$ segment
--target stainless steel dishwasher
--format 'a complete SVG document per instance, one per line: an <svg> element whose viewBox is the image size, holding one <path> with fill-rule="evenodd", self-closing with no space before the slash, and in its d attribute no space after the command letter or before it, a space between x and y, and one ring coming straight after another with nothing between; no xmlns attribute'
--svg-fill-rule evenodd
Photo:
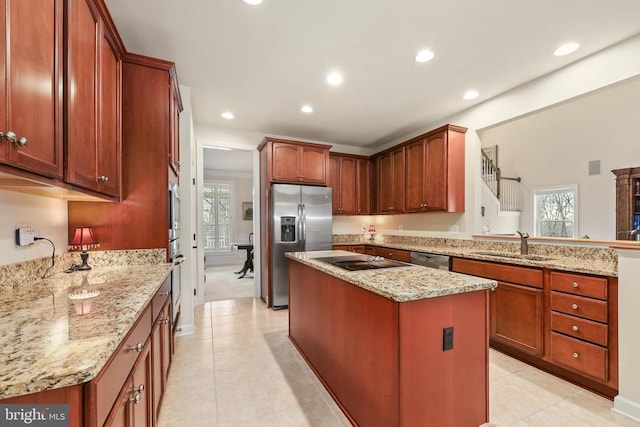
<svg viewBox="0 0 640 427"><path fill-rule="evenodd" d="M410 262L417 265L449 271L451 263L451 257L446 255L433 254L429 253L415 252L412 251L410 254Z"/></svg>

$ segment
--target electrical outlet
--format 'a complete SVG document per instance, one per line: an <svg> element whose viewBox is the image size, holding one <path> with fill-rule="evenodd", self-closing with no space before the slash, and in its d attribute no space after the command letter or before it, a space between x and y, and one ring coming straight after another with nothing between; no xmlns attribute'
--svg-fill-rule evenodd
<svg viewBox="0 0 640 427"><path fill-rule="evenodd" d="M453 334L454 332L453 327L448 327L443 329L443 351L453 350Z"/></svg>
<svg viewBox="0 0 640 427"><path fill-rule="evenodd" d="M16 245L21 246L26 246L30 245L34 243L36 237L39 237L39 233L36 228L22 227L16 229L15 234Z"/></svg>

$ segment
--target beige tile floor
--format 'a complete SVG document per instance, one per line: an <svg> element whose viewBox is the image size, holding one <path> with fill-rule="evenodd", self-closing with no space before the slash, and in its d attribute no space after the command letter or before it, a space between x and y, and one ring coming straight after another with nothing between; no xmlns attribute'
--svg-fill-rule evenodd
<svg viewBox="0 0 640 427"><path fill-rule="evenodd" d="M176 338L176 349L159 421L159 426L258 426L262 427L309 426L349 426L346 419L287 338L287 310L275 311L266 309L259 299L248 298L208 302L196 308L196 334ZM611 411L612 402L492 350L490 354L490 422L484 427L505 426L552 426L556 427L593 426L640 426L636 423Z"/></svg>

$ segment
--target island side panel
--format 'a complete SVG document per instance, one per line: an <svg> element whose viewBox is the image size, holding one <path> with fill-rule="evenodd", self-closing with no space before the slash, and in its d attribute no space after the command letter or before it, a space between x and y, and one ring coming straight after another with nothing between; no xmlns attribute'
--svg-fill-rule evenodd
<svg viewBox="0 0 640 427"><path fill-rule="evenodd" d="M398 393L399 380L398 351L398 306L395 302L292 260L289 260L289 335L291 339L354 425L367 426L397 426L399 422Z"/></svg>
<svg viewBox="0 0 640 427"><path fill-rule="evenodd" d="M400 303L399 323L400 331L400 402L402 426L419 426L429 419L429 426L463 426L480 425L489 421L488 404L488 290L472 292ZM443 351L443 328L454 327L453 350Z"/></svg>

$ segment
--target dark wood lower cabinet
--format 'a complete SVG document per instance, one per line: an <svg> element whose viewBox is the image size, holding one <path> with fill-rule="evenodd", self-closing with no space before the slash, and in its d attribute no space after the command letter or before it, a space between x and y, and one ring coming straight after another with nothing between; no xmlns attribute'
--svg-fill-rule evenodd
<svg viewBox="0 0 640 427"><path fill-rule="evenodd" d="M575 273L458 258L453 258L452 271L498 280L498 286L490 298L490 345L496 349L612 399L618 393L618 353L617 278Z"/></svg>
<svg viewBox="0 0 640 427"><path fill-rule="evenodd" d="M535 355L543 355L543 290L531 287L517 285L499 281L497 288L491 293L490 302L491 315L490 320L490 340L498 341Z"/></svg>

